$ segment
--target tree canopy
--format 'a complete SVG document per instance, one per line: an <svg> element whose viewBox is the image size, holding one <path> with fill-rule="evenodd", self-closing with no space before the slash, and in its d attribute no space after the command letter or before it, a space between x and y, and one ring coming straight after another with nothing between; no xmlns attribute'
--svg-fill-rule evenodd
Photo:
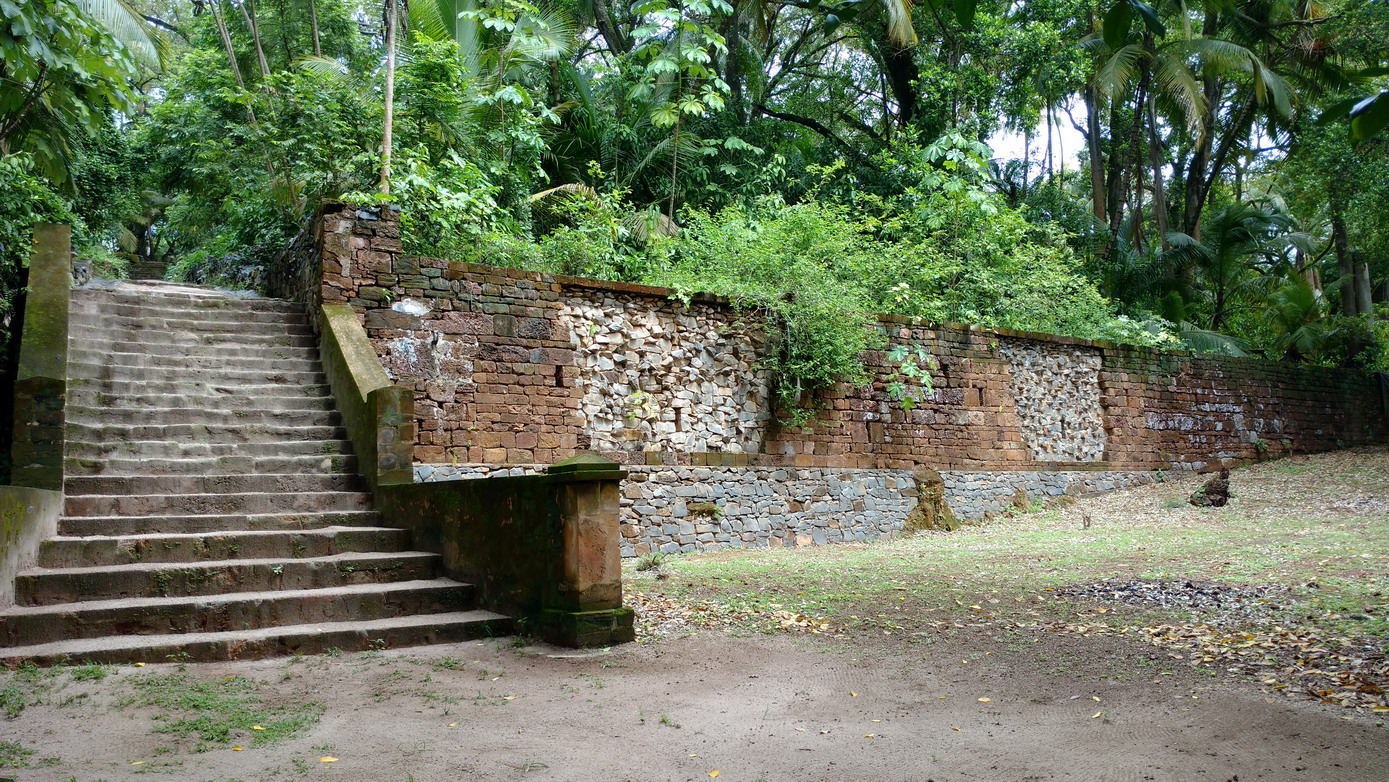
<svg viewBox="0 0 1389 782"><path fill-rule="evenodd" d="M184 279L251 285L324 196L400 205L411 253L728 293L780 323L786 394L854 376L865 314L874 311L1306 362L1384 368L1389 268L1388 4L1353 0L924 0L412 0L0 0L0 245L7 289L17 285L24 231L38 217L74 222L86 251L117 271L130 261L166 258ZM1027 140L1020 160L994 154L987 142L1009 132Z"/></svg>

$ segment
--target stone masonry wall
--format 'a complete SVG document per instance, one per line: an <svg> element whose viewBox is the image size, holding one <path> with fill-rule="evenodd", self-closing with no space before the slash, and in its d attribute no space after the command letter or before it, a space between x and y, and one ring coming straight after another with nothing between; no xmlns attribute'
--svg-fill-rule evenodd
<svg viewBox="0 0 1389 782"><path fill-rule="evenodd" d="M910 471L852 469L655 466L630 466L621 501L622 556L643 556L654 551L676 553L723 548L783 547L872 540L900 531L917 502L916 483ZM545 465L510 467L417 465L416 474L422 480L446 480L539 473Z"/></svg>
<svg viewBox="0 0 1389 782"><path fill-rule="evenodd" d="M672 450L756 453L767 421L768 383L766 373L757 367L763 342L759 330L732 328L726 309L706 304L682 304L608 291L577 291L568 296L558 320L570 339L579 373L577 384L585 392L579 404L591 448L602 451Z"/></svg>
<svg viewBox="0 0 1389 782"><path fill-rule="evenodd" d="M299 296L356 307L391 379L414 390L418 431L414 460L436 480L462 464L465 472L550 464L591 449L634 470L631 485L652 496L628 497L629 552L644 540L654 547L704 545L703 534L722 545L801 542L881 535L898 528L915 501L908 492L894 505L873 494L898 476L928 469L941 472L947 502L961 519L996 511L1022 491L1029 498L1122 485L1159 469L1198 469L1389 439L1381 380L1363 372L1148 349L1054 336L879 316L888 348L863 356L874 382L862 387L840 386L820 394L821 412L810 427L794 428L776 423L761 359L767 349L757 318L709 295L680 300L670 290L406 256L401 250L397 212L327 204L314 231L322 285ZM751 485L768 491L752 504L757 528L748 528L741 500L725 524L668 521L682 496L648 475L675 476L674 487L707 486L715 504ZM932 390L909 412L888 395L889 348L923 346L933 358ZM828 493L795 512L788 501L831 481L861 488L862 497ZM632 516L638 501L653 510Z"/></svg>
<svg viewBox="0 0 1389 782"><path fill-rule="evenodd" d="M1017 405L1024 440L1033 459L1046 462L1059 461L1089 462L1103 460L1106 442L1099 379L1102 357L1099 352L1081 347L1014 340L1000 340L999 353L1009 362L1010 386Z"/></svg>

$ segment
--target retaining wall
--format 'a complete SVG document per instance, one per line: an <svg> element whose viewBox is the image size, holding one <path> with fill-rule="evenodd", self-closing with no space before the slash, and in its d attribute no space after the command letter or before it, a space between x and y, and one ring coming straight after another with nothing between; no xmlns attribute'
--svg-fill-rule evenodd
<svg viewBox="0 0 1389 782"><path fill-rule="evenodd" d="M1103 490L1153 480L1154 470L1207 468L1288 454L1382 441L1386 438L1383 380L1368 373L1163 350L885 316L878 321L887 345L923 346L935 360L930 391L912 411L905 410L886 393L892 367L885 350L864 355L875 381L863 387L840 386L819 396L823 411L811 427L793 428L777 424L762 358L771 347L756 317L710 295L679 299L669 290L407 256L401 251L397 212L328 204L314 231L320 274L295 272L300 297L353 306L392 382L413 391L418 434L413 448L418 481L531 469L589 450L626 465L631 474L623 503L623 553L730 545L786 545L864 539L894 532L911 523L918 495L941 497L942 510L964 520L1004 510L1016 501ZM691 516L690 500L715 507Z"/></svg>

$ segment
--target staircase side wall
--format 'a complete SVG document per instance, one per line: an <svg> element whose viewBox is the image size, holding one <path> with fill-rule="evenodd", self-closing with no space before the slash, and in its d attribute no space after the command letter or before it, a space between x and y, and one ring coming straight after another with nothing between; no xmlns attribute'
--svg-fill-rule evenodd
<svg viewBox="0 0 1389 782"><path fill-rule="evenodd" d="M62 510L63 498L62 492L16 486L0 486L0 610L15 604L15 576L19 571L35 565L42 540L57 534L58 520Z"/></svg>
<svg viewBox="0 0 1389 782"><path fill-rule="evenodd" d="M61 491L63 483L63 451L67 378L69 295L71 283L70 229L66 226L42 224L35 227L20 341L20 352L14 392L14 422L12 452L12 481L13 485Z"/></svg>

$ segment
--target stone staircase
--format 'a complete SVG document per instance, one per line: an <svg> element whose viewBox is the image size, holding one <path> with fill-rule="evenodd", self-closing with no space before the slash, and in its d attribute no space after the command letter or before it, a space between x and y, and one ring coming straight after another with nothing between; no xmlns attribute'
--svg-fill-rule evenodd
<svg viewBox="0 0 1389 782"><path fill-rule="evenodd" d="M296 304L168 283L140 282L74 290L71 295L64 509L58 536L43 543L38 566L17 575L15 607L0 612L0 662L149 661L246 658L335 648L351 650L456 641L510 632L508 618L474 608L474 588L439 576L438 555L409 550L409 533L384 526L363 487L303 310Z"/></svg>

